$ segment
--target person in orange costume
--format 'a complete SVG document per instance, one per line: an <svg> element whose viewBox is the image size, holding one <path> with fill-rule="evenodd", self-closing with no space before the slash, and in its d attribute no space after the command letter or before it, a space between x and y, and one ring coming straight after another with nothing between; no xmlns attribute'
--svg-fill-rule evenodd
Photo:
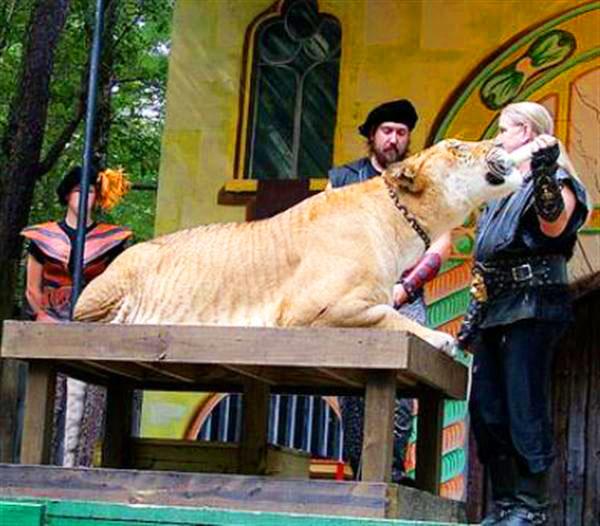
<svg viewBox="0 0 600 526"><path fill-rule="evenodd" d="M82 168L76 167L66 174L57 188L57 193L60 203L67 207L65 217L60 221L52 221L28 227L23 230L22 235L30 240L27 264L26 311L29 318L39 321L55 321L68 320L74 267L74 252L73 248L76 235ZM121 226L95 222L93 218L94 207L98 206L106 210L115 206L128 189L129 185L121 171L106 170L93 175L89 190L83 273L84 277L84 286L104 271L110 262L124 250L126 241L133 235L130 230Z"/></svg>
<svg viewBox="0 0 600 526"><path fill-rule="evenodd" d="M30 319L42 322L62 322L69 321L74 269L74 253L82 171L81 167L75 167L64 176L57 188L58 199L66 208L65 217L59 221L52 221L28 227L21 232L29 241L27 264L26 297L25 315ZM90 464L94 442L99 436L103 393L97 388L59 374L57 378L57 384L52 451L53 463L70 466ZM94 221L93 212L98 207L108 210L115 206L129 189L129 184L121 170L106 170L92 173L89 190L83 269L83 287L102 273L124 249L133 232L124 227Z"/></svg>

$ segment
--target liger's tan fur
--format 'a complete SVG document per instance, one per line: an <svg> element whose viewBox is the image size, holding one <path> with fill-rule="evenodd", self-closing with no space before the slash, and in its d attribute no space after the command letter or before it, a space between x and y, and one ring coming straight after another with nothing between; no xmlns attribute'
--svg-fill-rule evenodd
<svg viewBox="0 0 600 526"><path fill-rule="evenodd" d="M411 331L442 348L451 344L449 336L422 327L400 315L392 307L392 287L404 270L415 264L425 249L423 242L394 204L385 181L395 189L399 197L432 238L460 224L470 211L488 199L506 194L519 186L513 169L503 184L492 186L484 179L489 167L485 160L492 143L443 142L391 167L383 175L362 183L323 192L270 219L238 224L216 224L184 230L133 246L116 259L108 269L85 289L76 307L76 320L124 323L201 324L286 327L297 326L375 327Z"/></svg>

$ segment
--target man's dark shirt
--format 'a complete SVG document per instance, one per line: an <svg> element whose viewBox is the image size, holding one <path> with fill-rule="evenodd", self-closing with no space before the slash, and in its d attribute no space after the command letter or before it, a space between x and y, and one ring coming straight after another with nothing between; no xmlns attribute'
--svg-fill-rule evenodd
<svg viewBox="0 0 600 526"><path fill-rule="evenodd" d="M336 188L359 182L365 181L380 174L373 166L369 158L365 157L353 162L333 168L329 171L328 176L332 187Z"/></svg>

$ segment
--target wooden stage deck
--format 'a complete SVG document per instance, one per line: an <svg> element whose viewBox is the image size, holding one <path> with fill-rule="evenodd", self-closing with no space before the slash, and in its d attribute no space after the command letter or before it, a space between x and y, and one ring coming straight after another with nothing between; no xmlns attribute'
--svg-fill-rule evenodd
<svg viewBox="0 0 600 526"><path fill-rule="evenodd" d="M362 481L354 485L373 483L391 487L392 437L394 401L396 393L419 398L420 416L417 450L416 485L420 489L439 496L441 462L443 398L463 399L466 395L467 369L413 335L370 329L288 329L188 326L139 326L88 324L49 324L9 321L4 323L1 357L29 361L28 383L21 460L25 464L47 464L49 460L52 412L56 371L61 371L75 377L107 387L107 421L102 456L104 468L124 468L129 466L128 445L131 435L130 423L131 399L134 388L188 391L244 392L243 431L239 451L240 474L265 480L268 401L271 392L327 394L364 394L366 399ZM305 481L301 484L331 484L323 481ZM385 509L381 517L389 516Z"/></svg>

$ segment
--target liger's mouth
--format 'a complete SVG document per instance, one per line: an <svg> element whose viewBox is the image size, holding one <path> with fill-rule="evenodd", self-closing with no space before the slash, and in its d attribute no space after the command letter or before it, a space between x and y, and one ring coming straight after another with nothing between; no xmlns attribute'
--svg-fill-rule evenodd
<svg viewBox="0 0 600 526"><path fill-rule="evenodd" d="M506 177L510 172L510 162L506 155L505 151L497 147L495 147L490 150L486 156L486 162L489 170L486 176L486 181L492 185L499 185L504 183Z"/></svg>
<svg viewBox="0 0 600 526"><path fill-rule="evenodd" d="M497 186L502 184L505 182L505 178L502 176L497 175L491 172L487 172L485 178L486 176L486 180L490 185Z"/></svg>

